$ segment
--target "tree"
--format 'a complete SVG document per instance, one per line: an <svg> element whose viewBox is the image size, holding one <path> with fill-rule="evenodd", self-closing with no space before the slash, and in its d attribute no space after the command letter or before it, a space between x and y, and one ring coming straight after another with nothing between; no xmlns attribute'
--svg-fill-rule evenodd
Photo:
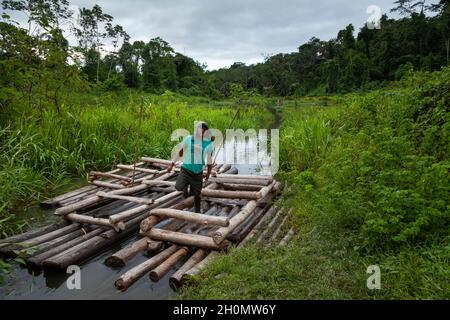
<svg viewBox="0 0 450 320"><path fill-rule="evenodd" d="M176 68L174 62L174 50L168 43L161 38L157 37L158 38L151 39L145 46L142 54L143 64L142 68L144 88L151 90L167 89L174 90L176 89Z"/></svg>
<svg viewBox="0 0 450 320"><path fill-rule="evenodd" d="M89 64L93 63L92 59L94 59L96 63L96 74L95 78L98 83L99 79L99 75L101 56L101 52L103 44L102 41L108 37L108 33L107 26L112 22L113 17L104 13L101 7L96 5L91 9L83 8L79 10L78 25L74 27L74 34L78 39L80 48L85 58L85 70L88 71L88 75L92 76L88 70L93 70Z"/></svg>
<svg viewBox="0 0 450 320"><path fill-rule="evenodd" d="M68 0L2 0L2 7L4 10L17 11L24 13L27 17L28 27L28 34L31 35L34 33L32 30L33 23L47 32L55 29L59 29L60 27L61 20L67 20L73 13L68 9L69 5Z"/></svg>
<svg viewBox="0 0 450 320"><path fill-rule="evenodd" d="M432 11L438 13L438 17L436 19L436 23L437 27L441 32L445 48L446 64L448 66L450 66L450 2L447 0L439 0L441 1L437 4L432 5L428 8Z"/></svg>
<svg viewBox="0 0 450 320"><path fill-rule="evenodd" d="M390 11L393 12L398 12L402 15L411 15L418 12L423 13L426 8L426 0L422 0L418 1L414 0L398 0L393 3L397 5L397 6ZM416 10L419 9L418 11Z"/></svg>
<svg viewBox="0 0 450 320"><path fill-rule="evenodd" d="M116 25L113 27L111 23L107 23L106 28L107 36L112 39L113 46L113 50L110 65L109 67L107 79L109 80L112 69L117 53L117 48L119 44L120 39L121 39L125 42L129 41L130 37L124 30L122 26L118 25Z"/></svg>

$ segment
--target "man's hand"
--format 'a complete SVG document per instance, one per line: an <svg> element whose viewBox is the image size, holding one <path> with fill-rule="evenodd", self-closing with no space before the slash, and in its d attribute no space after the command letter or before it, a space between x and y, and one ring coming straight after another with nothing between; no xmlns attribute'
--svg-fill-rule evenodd
<svg viewBox="0 0 450 320"><path fill-rule="evenodd" d="M175 163L173 162L168 166L167 171L167 173L171 173L172 169L173 170Z"/></svg>
<svg viewBox="0 0 450 320"><path fill-rule="evenodd" d="M204 176L205 178L204 183L206 184L208 181L210 177L212 170L212 165L207 165L207 172Z"/></svg>

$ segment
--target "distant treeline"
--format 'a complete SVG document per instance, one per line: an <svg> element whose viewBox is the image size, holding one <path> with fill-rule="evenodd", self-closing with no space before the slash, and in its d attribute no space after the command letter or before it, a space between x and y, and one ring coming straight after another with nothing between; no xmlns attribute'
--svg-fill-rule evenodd
<svg viewBox="0 0 450 320"><path fill-rule="evenodd" d="M31 107L42 108L50 103L59 108L64 91L84 90L89 87L98 86L105 90L118 90L126 87L140 89L150 92L177 91L187 95L200 95L215 98L226 97L237 88L261 94L283 96L343 93L359 89L369 89L397 79L410 70L437 70L449 64L450 36L450 5L448 0L441 0L438 4L427 5L425 1L399 0L396 9L405 17L397 20L382 16L381 28L372 30L364 25L355 38L352 24L337 33L337 38L325 41L314 38L299 47L298 52L269 56L264 63L248 66L242 63L235 63L229 68L208 72L206 67L193 59L177 52L165 41L158 37L147 42L139 41L132 42L129 36L122 26L113 24L113 18L97 5L90 9L82 7L76 16L69 9L69 2L65 0L2 0L3 15L0 24L0 107L3 111L8 107L27 104ZM26 26L17 24L10 16L16 16L17 12L25 14L28 19ZM69 31L77 40L77 45L71 46L66 38Z"/></svg>
<svg viewBox="0 0 450 320"><path fill-rule="evenodd" d="M399 11L404 17L398 20L390 19L385 15L381 18L381 29L370 29L365 25L355 37L353 24L339 31L336 38L326 41L314 38L299 47L297 52L286 54L278 54L270 57L263 63L246 67L243 63L236 63L228 69L223 69L209 73L215 85L222 93L227 94L228 83L238 83L248 90L253 89L262 94L284 96L288 95L325 94L343 93L359 89L368 89L382 85L385 81L397 80L410 70L434 71L449 64L450 30L450 1L442 0L437 5L426 5L424 1L397 1L395 11ZM429 17L428 12L435 15Z"/></svg>

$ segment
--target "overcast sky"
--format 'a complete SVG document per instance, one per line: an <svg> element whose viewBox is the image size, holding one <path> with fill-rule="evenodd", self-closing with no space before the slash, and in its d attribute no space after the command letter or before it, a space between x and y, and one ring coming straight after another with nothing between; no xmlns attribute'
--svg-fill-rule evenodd
<svg viewBox="0 0 450 320"><path fill-rule="evenodd" d="M115 18L114 22L121 25L132 36L132 41L139 40L147 41L158 36L169 42L176 51L187 55L202 63L206 64L210 70L228 66L237 61L251 64L263 61L266 55L296 51L299 45L307 41L314 36L326 41L336 36L337 31L352 23L358 31L371 15L366 12L369 5L376 5L391 16L389 12L393 5L394 0L316 0L312 1L300 0L153 0L100 0L96 1L78 0L70 0L71 5L91 8L95 2Z"/></svg>

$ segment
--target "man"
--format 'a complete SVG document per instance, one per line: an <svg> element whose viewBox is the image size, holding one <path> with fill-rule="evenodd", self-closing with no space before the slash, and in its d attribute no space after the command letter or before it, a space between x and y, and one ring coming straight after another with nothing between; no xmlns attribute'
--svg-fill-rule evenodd
<svg viewBox="0 0 450 320"><path fill-rule="evenodd" d="M203 185L203 171L205 164L205 159L206 157L207 172L205 176L205 184L208 180L211 173L213 162L214 145L208 131L209 128L206 122L200 122L195 129L194 135L188 136L183 140L182 148L169 166L167 171L170 173L179 157L183 159L183 163L175 185L176 190L184 192L184 198L194 195L195 212L201 213L201 193ZM188 193L188 186L190 190Z"/></svg>

